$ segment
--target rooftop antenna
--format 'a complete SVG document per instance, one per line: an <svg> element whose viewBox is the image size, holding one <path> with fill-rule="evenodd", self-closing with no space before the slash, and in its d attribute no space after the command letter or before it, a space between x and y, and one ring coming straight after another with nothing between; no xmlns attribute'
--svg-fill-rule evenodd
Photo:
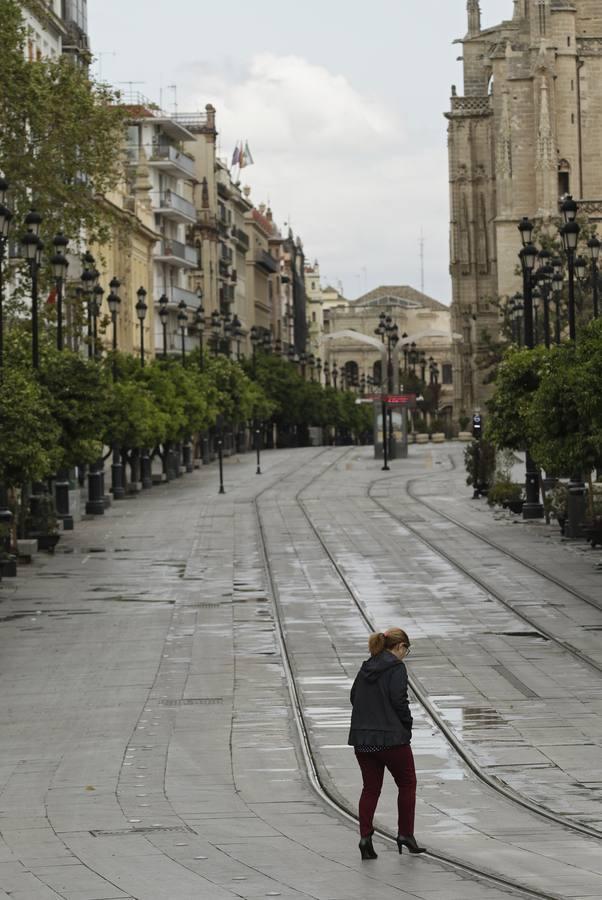
<svg viewBox="0 0 602 900"><path fill-rule="evenodd" d="M167 85L168 89L172 90L174 95L174 115L178 116L177 115L178 113L177 90L177 85L175 84L169 84L171 85Z"/></svg>
<svg viewBox="0 0 602 900"><path fill-rule="evenodd" d="M425 273L424 269L425 255L425 240L423 228L421 225L421 230L419 243L420 247L421 280L421 292L424 293L425 283Z"/></svg>

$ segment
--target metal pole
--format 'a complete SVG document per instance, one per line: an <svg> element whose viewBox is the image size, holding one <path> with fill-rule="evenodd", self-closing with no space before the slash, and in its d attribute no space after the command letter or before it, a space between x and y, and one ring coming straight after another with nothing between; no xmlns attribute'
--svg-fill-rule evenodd
<svg viewBox="0 0 602 900"><path fill-rule="evenodd" d="M182 361L182 365L185 366L186 351L185 348L185 329L183 326L181 329L181 345Z"/></svg>
<svg viewBox="0 0 602 900"><path fill-rule="evenodd" d="M219 494L225 494L224 484L223 479L223 443L221 433L217 440L218 450L219 472L220 487L219 485Z"/></svg>
<svg viewBox="0 0 602 900"><path fill-rule="evenodd" d="M593 304L594 318L598 318L599 314L599 295L598 272L598 268L597 261L593 259L592 264L593 292Z"/></svg>
<svg viewBox="0 0 602 900"><path fill-rule="evenodd" d="M141 333L141 341L140 345L141 349L141 367L144 367L145 363L144 348L144 321L142 320L140 321Z"/></svg>
<svg viewBox="0 0 602 900"><path fill-rule="evenodd" d="M526 520L543 518L543 507L540 501L539 478L539 471L527 448L526 453L525 491L526 500L523 506L522 518ZM525 346L529 349L533 349L534 343L532 281L532 273L523 262L524 312Z"/></svg>
<svg viewBox="0 0 602 900"><path fill-rule="evenodd" d="M574 276L575 272L574 265L574 251L571 250L567 251L569 281L568 279L569 301L569 336L572 341L576 340L576 327L575 304L575 289Z"/></svg>
<svg viewBox="0 0 602 900"><path fill-rule="evenodd" d="M387 471L391 470L388 464L388 449L387 442L388 444L387 427L387 406L384 396L382 402L382 420L383 442L383 464L382 471Z"/></svg>
<svg viewBox="0 0 602 900"><path fill-rule="evenodd" d="M560 346L561 340L561 300L560 296L557 296L555 302L555 343Z"/></svg>
<svg viewBox="0 0 602 900"><path fill-rule="evenodd" d="M36 261L32 261L30 265L32 284L32 362L33 368L37 370L39 367L39 361L38 308L38 266Z"/></svg>
<svg viewBox="0 0 602 900"><path fill-rule="evenodd" d="M550 291L549 284L544 287L543 309L544 313L544 336L545 346L548 350L551 344L550 335L550 318L549 313Z"/></svg>
<svg viewBox="0 0 602 900"><path fill-rule="evenodd" d="M112 316L113 332L113 359L112 368L113 380L117 382L117 362L116 358L117 348L117 315L116 311L112 311L111 316Z"/></svg>
<svg viewBox="0 0 602 900"><path fill-rule="evenodd" d="M257 458L257 464L256 475L261 475L261 461L260 457L261 445L261 430L256 424L255 429L256 448Z"/></svg>
<svg viewBox="0 0 602 900"><path fill-rule="evenodd" d="M63 302L63 278L59 277L57 280L57 350L62 351L64 347L63 332L63 312L62 308Z"/></svg>
<svg viewBox="0 0 602 900"><path fill-rule="evenodd" d="M204 345L203 336L203 331L201 331L200 334L200 370L203 371L204 365L204 350L203 343Z"/></svg>
<svg viewBox="0 0 602 900"><path fill-rule="evenodd" d="M167 358L167 323L165 320L162 324L163 334L163 358Z"/></svg>
<svg viewBox="0 0 602 900"><path fill-rule="evenodd" d="M3 269L5 245L5 240L0 237L0 371L3 366L4 338L4 324L3 320L4 316L3 306L4 294L4 278Z"/></svg>

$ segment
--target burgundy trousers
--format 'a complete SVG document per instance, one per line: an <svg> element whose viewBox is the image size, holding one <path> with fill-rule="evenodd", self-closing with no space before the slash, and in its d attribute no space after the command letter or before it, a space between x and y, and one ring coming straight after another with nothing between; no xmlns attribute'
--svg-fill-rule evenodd
<svg viewBox="0 0 602 900"><path fill-rule="evenodd" d="M411 745L403 745L368 753L356 752L356 757L362 773L363 787L359 805L360 831L361 837L367 837L372 833L373 819L382 788L385 768L389 770L398 788L398 833L405 836L414 835L414 826L416 791L416 775Z"/></svg>

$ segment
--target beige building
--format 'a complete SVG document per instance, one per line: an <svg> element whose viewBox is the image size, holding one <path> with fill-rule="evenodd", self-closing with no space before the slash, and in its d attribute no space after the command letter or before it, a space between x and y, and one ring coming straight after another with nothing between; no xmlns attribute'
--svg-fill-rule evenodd
<svg viewBox="0 0 602 900"><path fill-rule="evenodd" d="M602 142L602 3L598 0L527 0L508 1L509 19L494 27L482 30L478 0L468 0L468 32L461 42L463 46L464 93L460 96L452 87L451 109L446 115L449 121L449 159L451 206L450 262L453 285L453 328L463 336L457 359L459 372L457 406L469 412L483 403L489 393L477 361L489 334L495 336L498 330L498 303L522 287L517 271L520 237L516 225L526 215L545 225L559 213L559 198L570 192L593 221L602 220L602 168L599 161Z"/></svg>
<svg viewBox="0 0 602 900"><path fill-rule="evenodd" d="M429 384L430 378L430 360L437 365L439 390L439 413L451 418L453 412L454 374L450 308L436 300L408 286L381 286L354 301L344 301L339 305L331 306L324 314L324 331L320 353L330 372L336 366L339 380L343 371L346 385L366 383L368 389L370 378L376 387L382 384L382 359L380 338L375 334L381 313L385 313L399 329L400 341L397 354L398 372L395 381L398 388L403 388L404 372L411 370ZM371 338L372 344L360 340L359 335Z"/></svg>
<svg viewBox="0 0 602 900"><path fill-rule="evenodd" d="M154 268L154 251L160 236L155 230L155 220L152 205L152 186L148 167L141 158L138 165L129 171L129 178L104 199L114 220L111 239L100 248L91 247L101 274L100 283L105 290L99 320L102 324L101 337L106 348L110 349L113 344L113 325L109 324L110 314L108 303L109 283L116 276L121 283L117 292L121 301L117 318L117 347L122 352L139 355L141 351L141 326L144 330L145 355L151 357L155 355L155 322L151 291L148 286L153 284ZM149 308L142 326L136 311L137 292L142 285L148 292L145 302Z"/></svg>

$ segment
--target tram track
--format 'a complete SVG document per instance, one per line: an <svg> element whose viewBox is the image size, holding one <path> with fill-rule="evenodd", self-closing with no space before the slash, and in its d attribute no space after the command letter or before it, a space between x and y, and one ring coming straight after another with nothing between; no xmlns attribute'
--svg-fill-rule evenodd
<svg viewBox="0 0 602 900"><path fill-rule="evenodd" d="M551 575L539 567L522 557L481 534L448 514L441 511L413 492L412 487L421 479L413 479L406 484L406 493L415 501L479 540L493 549L499 552L560 588L564 591L597 610L602 611L602 604L585 594L577 590L566 582ZM448 456L452 472L458 468L455 461L451 455Z"/></svg>
<svg viewBox="0 0 602 900"><path fill-rule="evenodd" d="M365 494L373 503L394 520L405 528L433 552L443 558L459 572L478 586L531 628L543 635L548 640L579 660L598 673L602 675L602 664L573 644L558 637L548 628L514 606L502 594L433 541L428 538L414 525L372 495L373 488L389 479L379 478L370 483ZM589 598L554 577L550 577L542 570L524 560L469 528L464 526L452 517L438 511L429 504L421 504L433 512L476 538L497 551L529 569L543 579L602 612L602 607ZM421 503L412 493L406 484L406 494L416 502ZM414 484L420 479L414 479L409 484Z"/></svg>
<svg viewBox="0 0 602 900"><path fill-rule="evenodd" d="M275 624L293 712L309 781L315 791L323 801L347 821L357 823L357 816L352 808L343 802L324 784L312 745L299 688L294 673L294 667L287 643L280 602L278 583L270 558L268 543L260 509L260 501L263 495L275 487L271 484L253 499L265 572L273 607ZM600 833L578 823L573 823L530 801L493 780L466 754L457 738L438 714L426 695L410 676L410 686L414 696L460 758L479 780L507 800L560 826L590 837L601 838ZM440 852L429 850L426 856L454 870L490 886L513 891L515 896L534 898L541 900L562 900L560 895L531 888L515 879L500 875ZM369 632L375 631L375 626L311 518L301 496L333 467L344 460L348 452L338 456L329 466L316 474L296 492L294 499L352 601ZM391 844L395 844L395 835L379 828L377 834Z"/></svg>

